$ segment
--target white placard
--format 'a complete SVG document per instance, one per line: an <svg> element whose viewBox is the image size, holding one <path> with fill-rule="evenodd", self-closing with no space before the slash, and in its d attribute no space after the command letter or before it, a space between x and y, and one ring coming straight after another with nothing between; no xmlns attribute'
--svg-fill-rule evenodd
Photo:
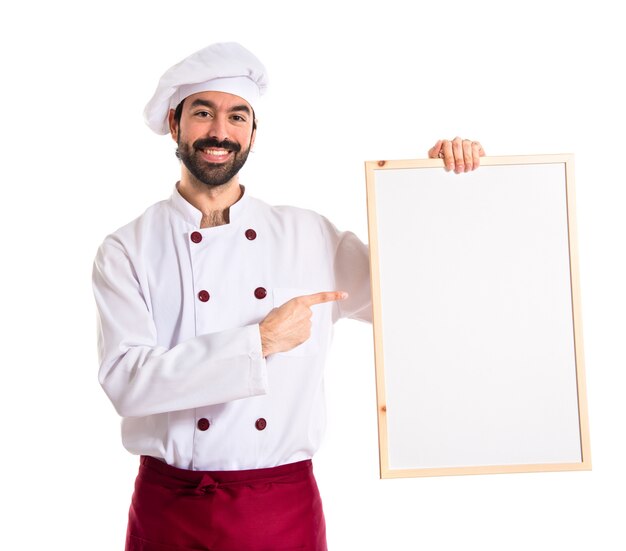
<svg viewBox="0 0 626 551"><path fill-rule="evenodd" d="M568 156L536 156L532 157L486 158L478 171L460 175L443 171L440 160L373 162L367 164L381 460L381 476L386 477L471 473L590 469L580 330L576 327L577 289L573 235L572 159Z"/></svg>

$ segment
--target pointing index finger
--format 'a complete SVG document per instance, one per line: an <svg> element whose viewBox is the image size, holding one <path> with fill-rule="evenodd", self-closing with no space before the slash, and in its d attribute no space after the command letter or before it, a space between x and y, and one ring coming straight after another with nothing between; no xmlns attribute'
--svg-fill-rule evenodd
<svg viewBox="0 0 626 551"><path fill-rule="evenodd" d="M333 291L329 292L321 292L303 296L299 297L308 307L318 304L335 301L342 300L348 297L348 293L340 291Z"/></svg>

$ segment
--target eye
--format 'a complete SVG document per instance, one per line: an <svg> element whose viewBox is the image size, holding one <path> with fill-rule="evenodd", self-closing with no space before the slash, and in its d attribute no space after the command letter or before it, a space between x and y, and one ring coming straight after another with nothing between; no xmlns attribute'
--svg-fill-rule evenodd
<svg viewBox="0 0 626 551"><path fill-rule="evenodd" d="M207 118L211 116L211 113L207 111L197 111L194 115L199 118Z"/></svg>
<svg viewBox="0 0 626 551"><path fill-rule="evenodd" d="M240 115L236 114L234 115L232 115L231 119L236 122L246 122L246 118Z"/></svg>

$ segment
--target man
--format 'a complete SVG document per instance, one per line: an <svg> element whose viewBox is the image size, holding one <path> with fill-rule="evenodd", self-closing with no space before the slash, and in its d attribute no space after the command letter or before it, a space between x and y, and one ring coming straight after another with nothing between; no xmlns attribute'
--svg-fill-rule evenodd
<svg viewBox="0 0 626 551"><path fill-rule="evenodd" d="M105 238L94 263L94 290L100 316L99 328L100 382L123 419L123 442L128 451L142 456L130 511L126 546L127 550L173 549L254 550L326 549L324 516L310 461L320 443L324 427L323 368L334 322L342 317L370 320L368 251L353 233L338 231L328 220L313 212L291 207L272 207L248 195L237 178L256 137L255 107L267 84L265 69L253 55L236 43L212 44L166 71L145 111L147 125L160 134L172 134L181 164L181 177L170 199L153 205L142 216ZM459 140L437 142L429 154L459 172L476 168L483 153L479 143Z"/></svg>

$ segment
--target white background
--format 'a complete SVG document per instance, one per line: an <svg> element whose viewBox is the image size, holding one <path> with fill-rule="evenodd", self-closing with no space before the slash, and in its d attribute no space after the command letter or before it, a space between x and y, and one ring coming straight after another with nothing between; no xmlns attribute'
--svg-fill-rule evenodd
<svg viewBox="0 0 626 551"><path fill-rule="evenodd" d="M367 239L364 159L423 157L437 138L459 135L480 140L490 155L575 152L584 328L593 461L593 472L498 475L378 481L377 435L371 327L355 322L339 322L327 376L329 423L327 438L315 462L327 516L330 550L479 550L624 549L624 349L626 294L623 152L624 110L623 58L626 42L613 2L485 2L316 1L312 2L109 2L27 2L1 7L2 103L1 221L2 257L2 488L3 514L2 549L121 550L137 460L122 449L117 416L96 382L95 310L90 287L91 261L103 237L170 193L179 170L170 138L151 134L140 115L162 72L188 54L214 41L237 40L257 54L270 71L271 87L261 112L256 152L241 176L250 193L267 201L309 207Z"/></svg>

